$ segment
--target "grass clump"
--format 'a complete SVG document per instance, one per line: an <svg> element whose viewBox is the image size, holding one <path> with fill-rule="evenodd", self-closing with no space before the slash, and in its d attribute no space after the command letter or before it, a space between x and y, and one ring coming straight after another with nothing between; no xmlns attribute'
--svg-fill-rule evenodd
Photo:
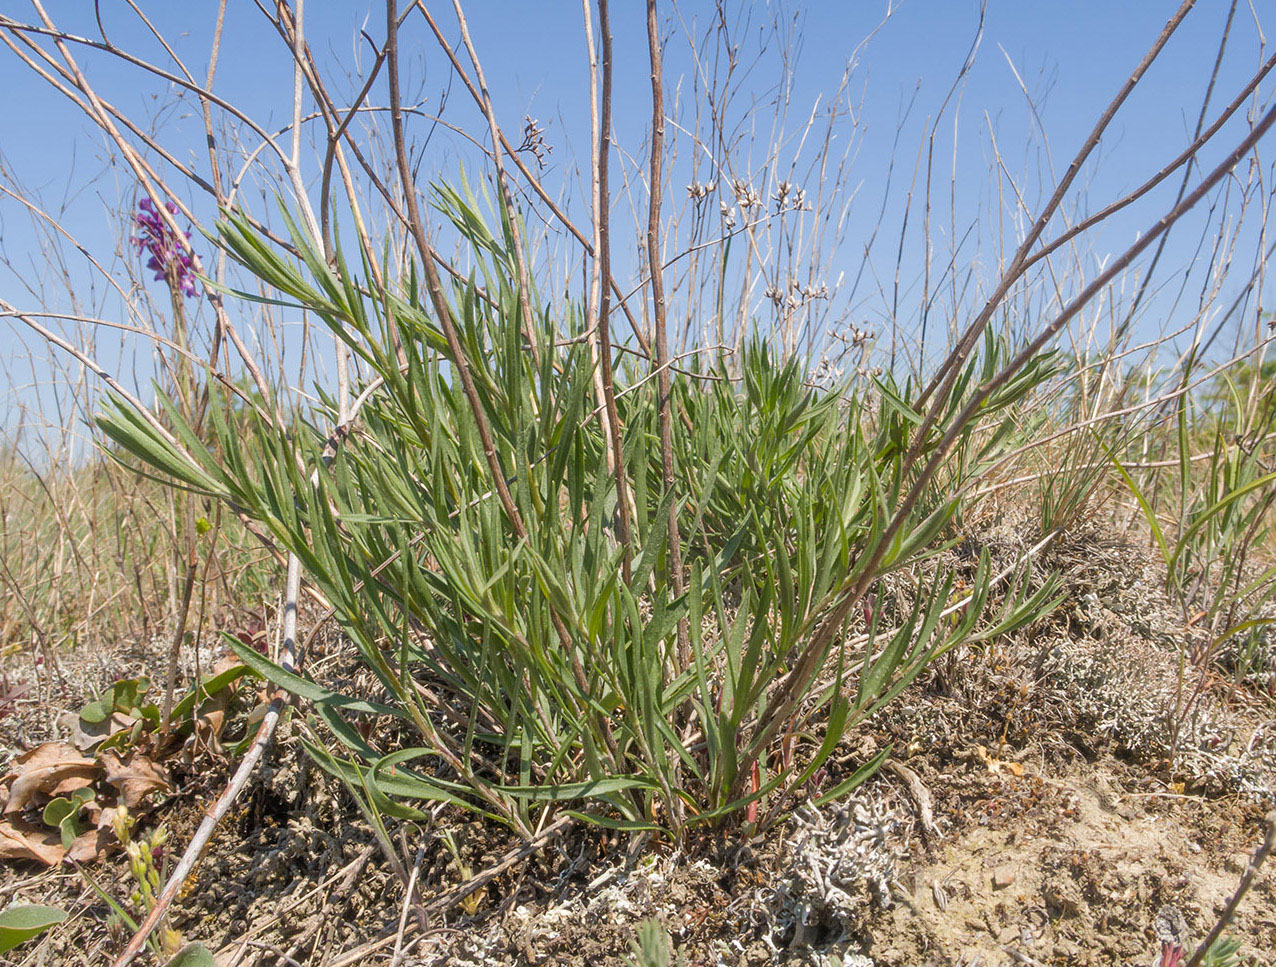
<svg viewBox="0 0 1276 967"><path fill-rule="evenodd" d="M304 271L238 219L221 223L222 244L251 272L322 319L374 375L362 388L357 427L331 435L307 420L287 426L261 410L247 424L229 401L212 402L203 437L169 404L170 435L116 400L99 421L117 443L184 486L224 501L295 555L380 684L378 696L337 694L232 642L246 663L313 704L331 742L314 733L310 751L391 815L422 819L421 800L463 804L529 835L547 808L567 808L594 822L682 837L688 830L738 820L767 826L808 795L823 800L846 792L870 775L885 753L828 788L810 784L844 735L900 692L929 662L958 644L1005 633L1053 606L1049 583L1032 592L982 559L964 600L942 570L925 579L908 610L888 620L868 603L882 577L923 562L956 538L967 485L1018 442L1018 407L1058 371L1048 353L1021 370L957 422L982 373L998 371L1008 348L989 336L967 365L939 422L927 427L916 409L912 384L816 390L795 360L781 361L759 340L747 346L737 370L678 371L671 377L673 488L663 486L657 383L635 369L614 375L622 448L617 461L596 417L594 373L578 306L533 299L539 354L529 352L508 220L498 235L458 192L440 190L436 201L465 237L478 270L447 293L459 339L453 344L423 300L414 269L379 289L366 261L358 278L339 255L332 266L294 232ZM956 442L943 473L924 480L918 466L950 431ZM395 718L404 745L377 744L363 719ZM678 585L669 552L670 515L686 543ZM463 366L478 394L471 396L457 376ZM316 415L337 422L336 404Z"/></svg>

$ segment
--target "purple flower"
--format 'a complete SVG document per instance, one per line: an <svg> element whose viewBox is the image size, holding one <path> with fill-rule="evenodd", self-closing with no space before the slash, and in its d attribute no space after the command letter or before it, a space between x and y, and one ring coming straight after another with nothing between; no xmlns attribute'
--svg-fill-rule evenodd
<svg viewBox="0 0 1276 967"><path fill-rule="evenodd" d="M131 241L137 248L139 255L145 250L150 256L146 263L147 269L153 271L155 280L175 283L182 294L187 297L196 296L195 275L190 254L177 235L166 223L149 197L143 197L138 204L139 212L133 217L140 234L131 237ZM178 207L172 201L164 203L169 215L177 216ZM186 232L182 234L188 241L190 233Z"/></svg>

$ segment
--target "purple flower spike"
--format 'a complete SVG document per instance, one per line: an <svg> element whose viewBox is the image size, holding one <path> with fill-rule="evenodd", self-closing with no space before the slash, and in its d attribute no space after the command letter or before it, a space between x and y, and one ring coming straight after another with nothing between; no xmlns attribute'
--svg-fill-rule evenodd
<svg viewBox="0 0 1276 967"><path fill-rule="evenodd" d="M174 283L183 296L192 297L196 294L194 270L190 255L175 233L166 223L149 197L144 197L138 202L139 213L133 217L140 234L130 238L140 254L147 252L150 256L145 267L154 272L154 280ZM170 215L177 215L178 207L169 200L164 206ZM184 231L183 236L189 240L190 233Z"/></svg>

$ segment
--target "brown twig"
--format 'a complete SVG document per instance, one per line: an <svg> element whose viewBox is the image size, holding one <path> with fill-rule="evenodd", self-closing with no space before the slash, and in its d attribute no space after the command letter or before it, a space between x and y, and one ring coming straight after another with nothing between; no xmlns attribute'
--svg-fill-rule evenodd
<svg viewBox="0 0 1276 967"><path fill-rule="evenodd" d="M610 252L610 199L609 182L611 138L612 76L613 62L608 0L597 0L599 21L601 78L601 95L597 153L594 160L598 202L595 212L597 250L595 254L601 278L605 281L611 277ZM603 284L598 301L597 340L602 393L611 434L612 468L617 487L618 536L622 547L622 573L627 584L630 579L631 557L631 516L624 456L622 431L615 401L610 328L610 289Z"/></svg>
<svg viewBox="0 0 1276 967"><path fill-rule="evenodd" d="M114 962L112 967L127 967L141 950L194 869L207 846L217 825L238 799L272 737L285 702L283 690L276 690L252 744L242 759L226 788L209 809L148 915L138 928L126 948ZM285 590L283 625L278 658L284 669L295 672L297 604L300 582L300 565L296 555L291 555L289 561Z"/></svg>
<svg viewBox="0 0 1276 967"><path fill-rule="evenodd" d="M667 494L676 486L672 444L671 384L665 296L661 249L661 210L665 129L662 60L656 0L647 0L647 27L652 97L652 126L650 154L649 211L646 243L651 282L654 331L652 339L658 380L658 419L663 486ZM668 514L668 569L675 597L681 597L684 591L683 562L676 501L670 503ZM677 623L677 659L676 676L691 665L691 653L688 619L682 617Z"/></svg>
<svg viewBox="0 0 1276 967"><path fill-rule="evenodd" d="M899 762L892 759L885 762L885 767L905 782L917 806L920 824L927 837L936 840L944 838L934 819L931 794L916 772Z"/></svg>

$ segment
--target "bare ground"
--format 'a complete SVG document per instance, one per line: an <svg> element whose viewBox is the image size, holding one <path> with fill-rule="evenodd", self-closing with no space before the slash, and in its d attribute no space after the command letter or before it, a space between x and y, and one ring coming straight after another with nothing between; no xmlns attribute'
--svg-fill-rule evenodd
<svg viewBox="0 0 1276 967"><path fill-rule="evenodd" d="M495 879L427 917L403 908L405 890L349 796L307 761L291 724L182 894L171 925L215 951L220 965L328 965L431 964L626 964L639 923L660 922L673 952L691 964L997 967L1004 965L1151 965L1159 951L1154 922L1168 904L1180 911L1193 938L1202 938L1232 893L1276 800L1276 732L1266 678L1239 683L1189 666L1180 687L1177 658L1194 633L1160 592L1156 566L1135 549L1089 532L1051 549L1041 566L1063 572L1071 598L1051 619L1012 640L948 655L844 748L833 771L849 770L888 743L895 761L839 808L801 809L789 822L752 842L725 833L674 853L656 844L638 852L607 831L571 826L529 856L502 830L446 810L428 827L395 831L425 905L505 860ZM132 890L126 865L118 854L80 870L0 863L0 903L55 903L72 913L64 925L7 955L10 963L106 965L127 934L88 878L119 900ZM66 660L66 691L26 692L0 722L0 764L57 732L56 708L76 708L116 675L160 667L152 651L84 647ZM145 820L166 823L179 850L233 766L228 757L208 753L173 771L178 792ZM1268 866L1245 899L1231 931L1244 940L1241 964L1270 964L1276 947L1276 870ZM1021 541L1009 530L981 538L1009 555ZM30 675L30 659L9 658L11 688Z"/></svg>

